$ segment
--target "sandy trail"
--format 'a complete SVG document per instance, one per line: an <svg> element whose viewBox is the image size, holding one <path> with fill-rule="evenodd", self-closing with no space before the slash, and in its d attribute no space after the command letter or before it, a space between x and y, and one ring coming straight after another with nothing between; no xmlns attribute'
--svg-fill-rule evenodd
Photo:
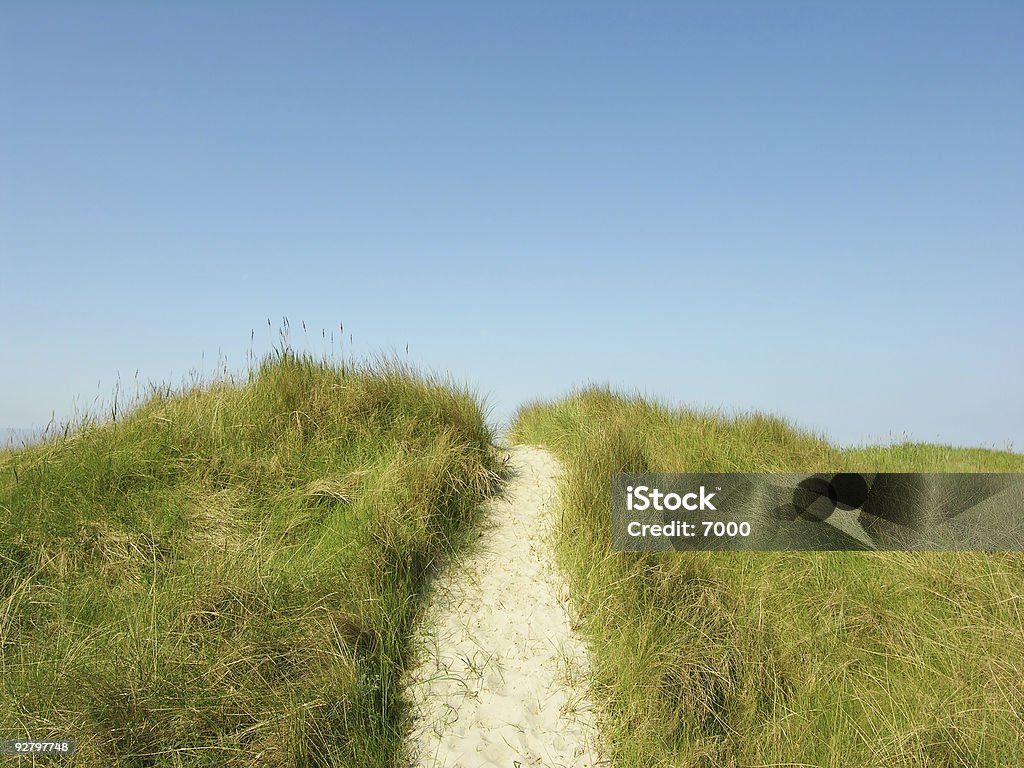
<svg viewBox="0 0 1024 768"><path fill-rule="evenodd" d="M538 448L521 446L506 450L513 474L504 496L486 503L480 536L467 555L436 580L416 645L416 662L408 675L408 691L415 713L410 741L414 764L418 767L579 767L600 765L594 716L585 695L586 649L570 628L566 587L556 568L551 547L558 462L552 455Z"/></svg>

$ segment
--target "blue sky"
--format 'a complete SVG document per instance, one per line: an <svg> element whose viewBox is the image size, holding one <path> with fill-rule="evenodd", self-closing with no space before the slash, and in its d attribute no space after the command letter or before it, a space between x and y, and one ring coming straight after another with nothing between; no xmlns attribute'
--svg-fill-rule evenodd
<svg viewBox="0 0 1024 768"><path fill-rule="evenodd" d="M599 382L689 405L774 411L846 444L905 434L916 440L1023 449L1024 225L1024 6L1018 3L478 3L41 2L8 5L0 31L0 87L5 111L0 141L0 259L6 332L0 335L0 426L38 426L110 397L117 379L180 383L195 368L212 374L219 356L236 370L269 348L281 316L290 317L293 343L322 352L320 331L344 323L345 355L395 352L426 369L449 374L487 396L499 421L525 400L557 396L582 383Z"/></svg>

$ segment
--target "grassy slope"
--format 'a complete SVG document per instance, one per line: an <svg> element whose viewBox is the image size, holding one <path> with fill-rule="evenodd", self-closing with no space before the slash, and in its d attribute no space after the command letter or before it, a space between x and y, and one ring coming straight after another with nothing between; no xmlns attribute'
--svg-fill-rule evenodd
<svg viewBox="0 0 1024 768"><path fill-rule="evenodd" d="M124 419L81 427L38 447L0 453L0 732L7 737L78 737L78 765L386 766L398 763L401 747L401 708L395 695L405 642L428 564L450 550L494 479L489 430L474 398L390 364L348 372L287 352L265 362L249 385L221 383L180 394L159 392Z"/></svg>
<svg viewBox="0 0 1024 768"><path fill-rule="evenodd" d="M553 404L534 404L520 409L511 434L515 441L548 445L566 464L559 546L592 650L598 696L606 715L605 732L616 767L662 765L725 766L1020 766L1024 752L1024 556L1018 553L610 553L609 477L616 471L1024 471L1022 455L915 445L842 451L777 419L756 415L734 418L670 410L636 399L628 400L601 389L589 389Z"/></svg>

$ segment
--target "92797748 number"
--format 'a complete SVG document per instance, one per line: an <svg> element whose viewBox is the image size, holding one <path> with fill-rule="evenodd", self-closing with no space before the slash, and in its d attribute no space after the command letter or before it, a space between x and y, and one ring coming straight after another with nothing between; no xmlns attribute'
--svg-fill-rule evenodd
<svg viewBox="0 0 1024 768"><path fill-rule="evenodd" d="M11 739L7 740L0 740L0 755L15 756L44 755L61 756L70 755L75 752L76 742L72 739L43 740L25 739Z"/></svg>

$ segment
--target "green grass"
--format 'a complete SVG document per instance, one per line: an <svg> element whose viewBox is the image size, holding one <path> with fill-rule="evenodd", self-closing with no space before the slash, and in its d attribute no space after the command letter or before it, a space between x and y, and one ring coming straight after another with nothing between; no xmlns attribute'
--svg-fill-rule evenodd
<svg viewBox="0 0 1024 768"><path fill-rule="evenodd" d="M1021 553L785 552L611 553L609 477L617 471L1024 471L1024 455L920 445L842 450L777 418L756 414L734 417L678 410L593 387L553 403L535 403L519 409L511 433L512 441L547 445L567 467L561 486L562 515L557 546L591 651L595 692L610 757L617 768L666 765L747 768L758 766L875 766L887 768L1017 766L1024 764L1024 559Z"/></svg>
<svg viewBox="0 0 1024 768"><path fill-rule="evenodd" d="M159 389L125 416L83 422L37 446L0 453L0 732L7 738L76 737L78 766L389 766L401 762L403 709L397 692L409 633L431 565L449 555L496 479L490 431L474 396L388 362L351 369L284 350L264 361L247 382L218 381L179 392Z"/></svg>

